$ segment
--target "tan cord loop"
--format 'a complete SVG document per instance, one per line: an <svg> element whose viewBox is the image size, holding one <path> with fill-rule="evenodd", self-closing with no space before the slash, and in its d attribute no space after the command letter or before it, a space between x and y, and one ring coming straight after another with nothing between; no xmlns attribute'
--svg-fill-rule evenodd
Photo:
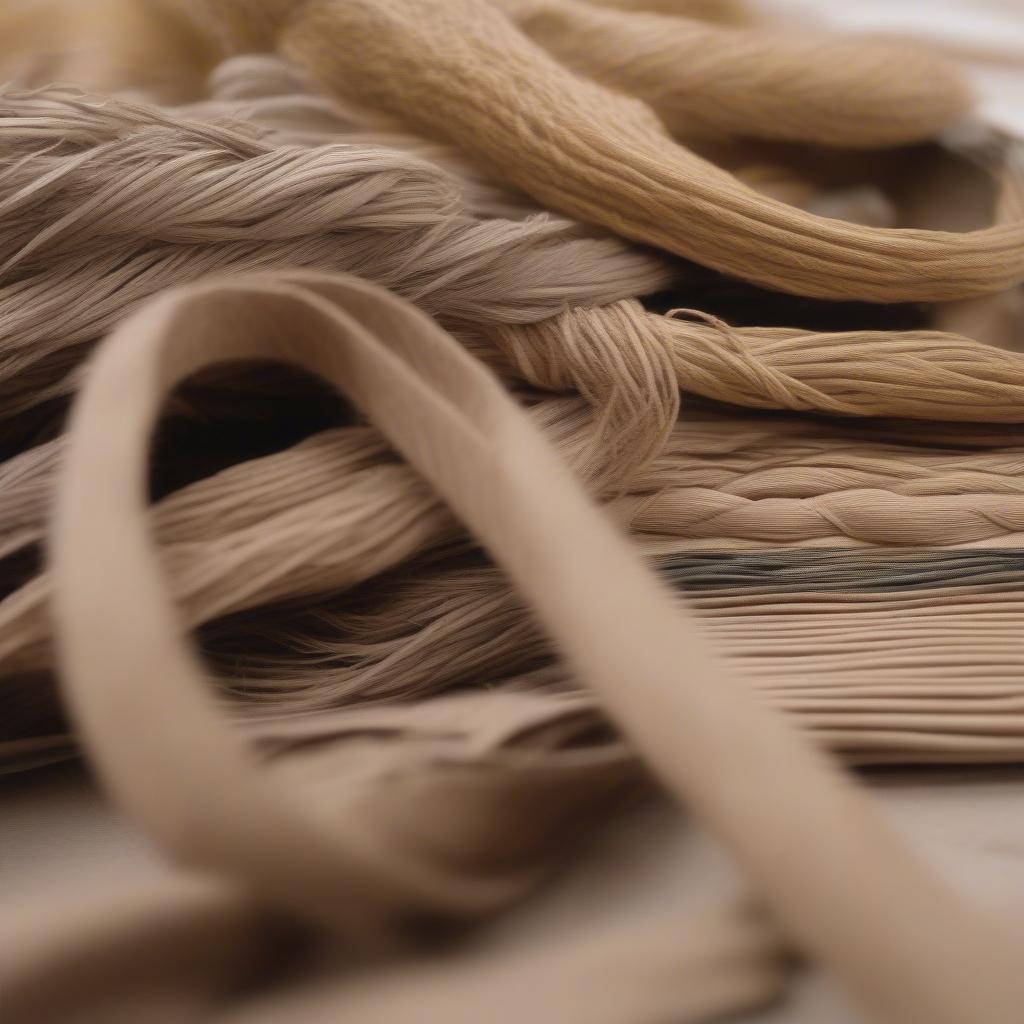
<svg viewBox="0 0 1024 1024"><path fill-rule="evenodd" d="M162 298L117 330L93 365L75 412L53 542L60 648L68 699L100 772L118 801L180 858L230 873L311 914L346 917L393 904L395 879L369 849L358 816L347 828L260 773L220 719L194 656L184 645L147 527L143 492L147 439L163 398L175 382L211 362L259 356L284 358L324 376L356 401L451 504L520 588L573 667L643 753L653 771L728 843L788 932L830 964L883 1020L959 1024L1009 1020L1024 995L1015 956L997 926L960 903L908 854L861 793L805 738L737 681L704 643L701 633L587 501L552 452L495 381L420 313L362 282L297 274L203 287ZM432 879L403 862L397 889L430 902ZM864 893L885 893L884 905L865 898Z"/></svg>

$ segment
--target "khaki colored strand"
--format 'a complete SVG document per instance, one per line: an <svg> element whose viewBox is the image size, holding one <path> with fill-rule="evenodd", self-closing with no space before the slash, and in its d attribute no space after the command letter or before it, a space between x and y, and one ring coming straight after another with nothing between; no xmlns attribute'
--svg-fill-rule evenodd
<svg viewBox="0 0 1024 1024"><path fill-rule="evenodd" d="M523 36L499 10L482 0L310 0L284 12L265 7L262 0L213 0L211 4L239 46L272 45L272 36L252 36L253 19L264 16L277 27L278 45L332 92L392 113L418 132L455 143L500 179L520 187L545 205L764 286L802 295L879 301L949 300L999 291L1024 281L1024 224L1016 222L962 234L903 229L876 229L817 217L757 195L732 176L669 140L649 107L573 75ZM342 46L350 59L335 58Z"/></svg>

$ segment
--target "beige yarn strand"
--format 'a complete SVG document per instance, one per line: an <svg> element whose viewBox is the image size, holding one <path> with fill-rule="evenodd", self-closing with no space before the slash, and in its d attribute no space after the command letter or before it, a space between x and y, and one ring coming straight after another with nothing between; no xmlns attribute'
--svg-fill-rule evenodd
<svg viewBox="0 0 1024 1024"><path fill-rule="evenodd" d="M964 234L867 227L814 216L758 194L686 148L673 144L647 106L575 76L526 39L502 12L483 0L314 0L274 7L259 0L210 0L231 38L240 46L273 45L273 36L253 37L252 25L275 26L278 45L333 92L391 113L419 132L455 143L497 177L518 186L548 206L745 279L786 292L828 298L851 298L881 302L954 299L997 292L1024 281L1024 223L1018 221Z"/></svg>
<svg viewBox="0 0 1024 1024"><path fill-rule="evenodd" d="M932 139L969 108L968 91L955 65L907 42L891 43L747 29L726 28L653 13L621 13L574 0L500 0L524 31L567 67L648 103L674 135L732 135L855 147L892 146Z"/></svg>

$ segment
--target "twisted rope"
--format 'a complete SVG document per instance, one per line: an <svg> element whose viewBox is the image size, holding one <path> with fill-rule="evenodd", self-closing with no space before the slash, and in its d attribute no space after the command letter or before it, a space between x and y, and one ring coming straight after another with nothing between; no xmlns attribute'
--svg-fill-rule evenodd
<svg viewBox="0 0 1024 1024"><path fill-rule="evenodd" d="M258 0L219 0L209 7L218 14L227 36L241 47L274 46L307 68L327 90L394 115L418 132L454 143L499 180L514 184L547 206L762 285L795 294L882 302L953 299L996 292L1024 281L1024 227L1019 220L964 234L865 227L810 215L758 194L690 150L671 143L649 106L577 77L524 37L501 12L483 0L361 0L343 4L320 0L274 9ZM332 57L341 45L354 56L340 63Z"/></svg>

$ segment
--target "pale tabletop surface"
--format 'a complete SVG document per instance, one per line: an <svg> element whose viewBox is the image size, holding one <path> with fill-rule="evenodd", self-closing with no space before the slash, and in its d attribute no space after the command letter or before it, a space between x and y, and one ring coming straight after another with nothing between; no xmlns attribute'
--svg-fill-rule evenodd
<svg viewBox="0 0 1024 1024"><path fill-rule="evenodd" d="M496 949L533 941L536 937L566 934L670 900L686 911L716 904L731 891L734 882L726 858L675 809L653 803L624 814L594 837L563 878L527 905L509 914L480 938ZM97 893L156 876L166 869L148 843L108 807L80 768L68 766L0 782L0 820L3 824L0 858L0 904L9 912ZM898 829L945 878L995 913L1024 924L1024 768L962 771L873 772L871 787ZM741 1018L747 1024L866 1024L824 976L808 971L793 984L785 1002L769 1010Z"/></svg>

